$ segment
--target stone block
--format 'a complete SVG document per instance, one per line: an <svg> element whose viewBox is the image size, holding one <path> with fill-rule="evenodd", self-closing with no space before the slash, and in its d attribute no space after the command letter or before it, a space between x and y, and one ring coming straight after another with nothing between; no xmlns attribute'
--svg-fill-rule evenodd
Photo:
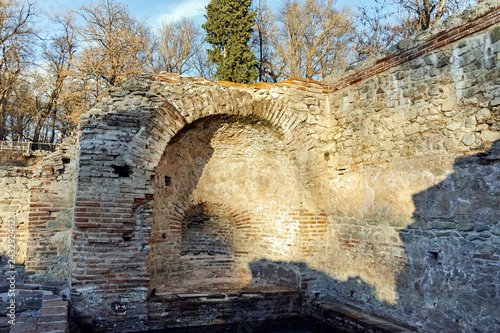
<svg viewBox="0 0 500 333"><path fill-rule="evenodd" d="M462 231L470 231L474 230L474 224L472 223L459 223L457 226L457 230Z"/></svg>
<svg viewBox="0 0 500 333"><path fill-rule="evenodd" d="M453 123L451 123L446 126L447 129L451 131L455 131L459 129L460 127L461 129L461 123L455 122Z"/></svg>
<svg viewBox="0 0 500 333"><path fill-rule="evenodd" d="M492 234L499 236L500 236L500 223L498 224L494 227L493 228L491 232L492 232Z"/></svg>
<svg viewBox="0 0 500 333"><path fill-rule="evenodd" d="M476 121L479 122L491 119L491 113L489 109L485 108L481 109L476 113Z"/></svg>
<svg viewBox="0 0 500 333"><path fill-rule="evenodd" d="M475 143L475 139L476 141L475 135L471 134L465 134L462 138L461 142L466 146L470 146Z"/></svg>
<svg viewBox="0 0 500 333"><path fill-rule="evenodd" d="M495 142L498 140L500 140L500 131L482 131L481 134L481 138L483 142Z"/></svg>
<svg viewBox="0 0 500 333"><path fill-rule="evenodd" d="M474 225L474 229L478 232L482 232L490 230L492 226L491 224L487 223L476 222Z"/></svg>
<svg viewBox="0 0 500 333"><path fill-rule="evenodd" d="M437 63L436 66L437 68L441 68L445 66L450 64L450 57L448 56L443 56L439 58Z"/></svg>
<svg viewBox="0 0 500 333"><path fill-rule="evenodd" d="M419 133L420 129L420 125L417 123L412 123L404 128L403 131L405 135L412 135L418 133Z"/></svg>
<svg viewBox="0 0 500 333"><path fill-rule="evenodd" d="M500 97L498 98L493 99L490 103L490 106L495 107L500 105Z"/></svg>
<svg viewBox="0 0 500 333"><path fill-rule="evenodd" d="M456 100L452 98L449 97L443 101L441 105L441 110L444 112L453 110L453 109L456 105Z"/></svg>
<svg viewBox="0 0 500 333"><path fill-rule="evenodd" d="M490 32L490 40L492 44L496 43L499 39L500 41L500 27L494 27Z"/></svg>

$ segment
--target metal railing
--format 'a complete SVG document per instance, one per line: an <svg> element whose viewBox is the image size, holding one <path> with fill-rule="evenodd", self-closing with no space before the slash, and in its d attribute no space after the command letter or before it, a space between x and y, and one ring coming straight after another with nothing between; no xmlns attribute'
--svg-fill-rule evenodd
<svg viewBox="0 0 500 333"><path fill-rule="evenodd" d="M0 151L16 151L28 153L32 151L40 151L38 150L47 151L54 151L58 144L49 143L33 142L29 142L7 141L0 141Z"/></svg>

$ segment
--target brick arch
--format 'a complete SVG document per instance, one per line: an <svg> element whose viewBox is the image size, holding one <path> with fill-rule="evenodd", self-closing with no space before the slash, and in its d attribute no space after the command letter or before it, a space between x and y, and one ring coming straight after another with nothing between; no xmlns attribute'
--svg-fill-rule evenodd
<svg viewBox="0 0 500 333"><path fill-rule="evenodd" d="M278 99L274 99L270 97L256 99L247 92L238 89L208 89L205 93L173 100L164 101L154 112L142 129L130 144L129 159L137 158L145 154L152 156L145 169L152 170L160 160L161 154L169 141L187 125L204 118L214 116L226 116L253 117L267 122L283 136L285 142L291 142L304 134L300 131L301 125L306 119L302 119Z"/></svg>
<svg viewBox="0 0 500 333"><path fill-rule="evenodd" d="M244 88L236 87L226 87L217 83L213 83L204 88L197 87L198 94L179 93L175 95L150 98L150 105L133 108L114 103L112 109L105 106L92 112L82 123L78 180L75 203L75 228L73 232L72 269L71 273L72 295L77 311L85 311L93 304L100 303L105 316L112 318L116 315L111 307L112 302L128 302L141 309L143 315L147 312L146 302L150 283L148 253L156 236L152 233L155 171L165 149L173 137L192 123L219 116L258 120L278 133L281 140L293 157L294 152L312 143L306 139L305 119L301 118L279 98L266 95L253 94ZM233 210L237 221L248 225L247 212ZM85 295L90 286L94 291L91 296ZM134 289L134 298L127 296Z"/></svg>
<svg viewBox="0 0 500 333"><path fill-rule="evenodd" d="M136 182L137 193L145 192L145 196L137 199L151 202L155 169L164 151L171 139L187 126L199 120L215 116L234 116L244 118L252 118L266 122L272 128L282 135L282 140L292 152L298 149L309 149L305 146L313 144L305 139L306 133L302 126L305 120L296 115L288 106L279 99L275 99L271 97L257 98L245 90L220 85L213 88L207 88L202 94L163 101L141 124L141 128L128 145L128 149L124 155L124 159L128 165L139 165L142 169L144 182Z"/></svg>
<svg viewBox="0 0 500 333"><path fill-rule="evenodd" d="M185 154L177 151L167 150L177 143L188 133L197 133L186 142L198 141L199 137L211 137L213 132L212 125L218 130L222 128L220 124L232 126L239 123L244 123L236 126L254 126L253 131L269 130L268 135L279 142L280 147L285 146L284 140L290 140L292 131L288 132L274 126L271 121L248 113L243 114L234 111L216 114L209 112L200 115L197 120L190 119L191 123L181 120L177 111L170 103L164 103L158 112L170 111L170 118L166 120L172 129L172 124L176 124L177 133L171 138L165 134L167 142L166 147L161 147L159 151L165 150L165 156L184 156L179 165L176 159L168 161L161 156L154 182L151 178L150 185L155 187L154 205L151 238L151 251L148 255L151 282L150 290L167 291L179 284L176 279L182 278L176 275L177 270L182 271L179 267L180 255L171 243L176 239L181 240L182 226L186 214L193 206L191 191L195 188L180 186L172 192L160 193L168 189L158 189L165 175L171 176L174 180L185 179L182 173L178 173L174 170L190 170L191 162L183 162L192 159ZM243 229L239 231L240 237L248 237L254 236L247 230L250 226L250 213L238 204L229 204L225 201L232 196L224 195L209 198L202 196L209 204L223 207L234 220L234 230ZM237 280L233 279L232 285L240 284L244 285L250 281L251 274L247 265L249 255L244 248L235 248L235 266L239 276ZM175 198L170 204L171 209L157 208L162 195L171 198ZM203 147L203 152L210 148L204 140L200 140L198 147ZM192 177L198 182L199 178L191 173L186 171L187 178ZM206 162L211 159L202 152L202 159ZM223 130L219 135L223 137L228 134ZM212 284L220 284L215 279ZM162 126L155 122L151 122L157 126ZM275 143L271 141L271 146L275 147ZM162 219L170 222L158 222ZM249 133L242 132L244 137ZM264 142L270 142L268 137ZM285 152L283 156L290 155ZM165 271L162 267L167 267Z"/></svg>
<svg viewBox="0 0 500 333"><path fill-rule="evenodd" d="M150 282L149 287L150 291L154 289L158 292L185 292L194 286L207 290L221 288L225 289L243 287L247 282L237 278L237 275L241 275L241 271L247 271L244 260L247 253L243 250L235 247L236 233L243 228L248 225L249 212L236 209L220 202L204 202L186 203L180 207L178 207L171 218L173 230L167 235L161 231L152 231L150 242L152 249L147 258L150 276ZM231 253L225 255L221 253L208 255L203 257L218 260L222 259L229 263L229 267L215 267L217 279L209 275L202 276L195 270L210 271L212 262L185 252L187 247L196 248L195 244L186 244L190 242L187 224L194 211L206 213L210 218L207 235L209 240L215 235L209 233L220 230L211 230L226 224L225 232L231 235L227 248ZM165 249L154 247L164 241L166 237L173 237L170 242L177 238L180 242L178 251L174 253ZM157 270L163 268L154 262L159 256L168 262L169 270L174 272L158 274ZM186 262L190 257L196 260L193 265L194 271L186 270ZM200 235L199 230L195 230L195 234Z"/></svg>

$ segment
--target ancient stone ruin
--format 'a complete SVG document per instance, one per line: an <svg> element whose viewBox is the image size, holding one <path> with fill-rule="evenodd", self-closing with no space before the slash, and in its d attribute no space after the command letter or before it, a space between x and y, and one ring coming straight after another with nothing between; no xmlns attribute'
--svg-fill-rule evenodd
<svg viewBox="0 0 500 333"><path fill-rule="evenodd" d="M82 117L80 131L32 169L1 169L0 216L2 220L0 251L7 253L7 220L16 219L18 269L25 272L24 283L35 287L18 288L33 297L42 310L33 306L26 324L44 327L52 309L69 309L69 329L64 316L58 321L62 331L137 332L165 328L247 322L267 319L311 316L353 331L393 332L400 329L434 332L492 332L500 330L500 32L500 9L498 1L488 1L396 46L326 82L292 79L276 84L259 83L247 86L164 73L133 78L109 93L96 108Z"/></svg>

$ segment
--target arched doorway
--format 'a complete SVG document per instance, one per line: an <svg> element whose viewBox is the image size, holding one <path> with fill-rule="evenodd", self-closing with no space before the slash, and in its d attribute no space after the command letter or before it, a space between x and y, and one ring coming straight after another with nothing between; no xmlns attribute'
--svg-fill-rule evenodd
<svg viewBox="0 0 500 333"><path fill-rule="evenodd" d="M189 292L209 290L238 289L249 283L253 279L248 263L264 258L272 260L290 260L298 247L295 240L299 235L299 220L294 217L301 203L301 194L298 173L292 155L274 127L262 120L231 116L214 116L201 119L187 126L170 141L156 169L151 250L149 254L150 288L159 292Z"/></svg>

